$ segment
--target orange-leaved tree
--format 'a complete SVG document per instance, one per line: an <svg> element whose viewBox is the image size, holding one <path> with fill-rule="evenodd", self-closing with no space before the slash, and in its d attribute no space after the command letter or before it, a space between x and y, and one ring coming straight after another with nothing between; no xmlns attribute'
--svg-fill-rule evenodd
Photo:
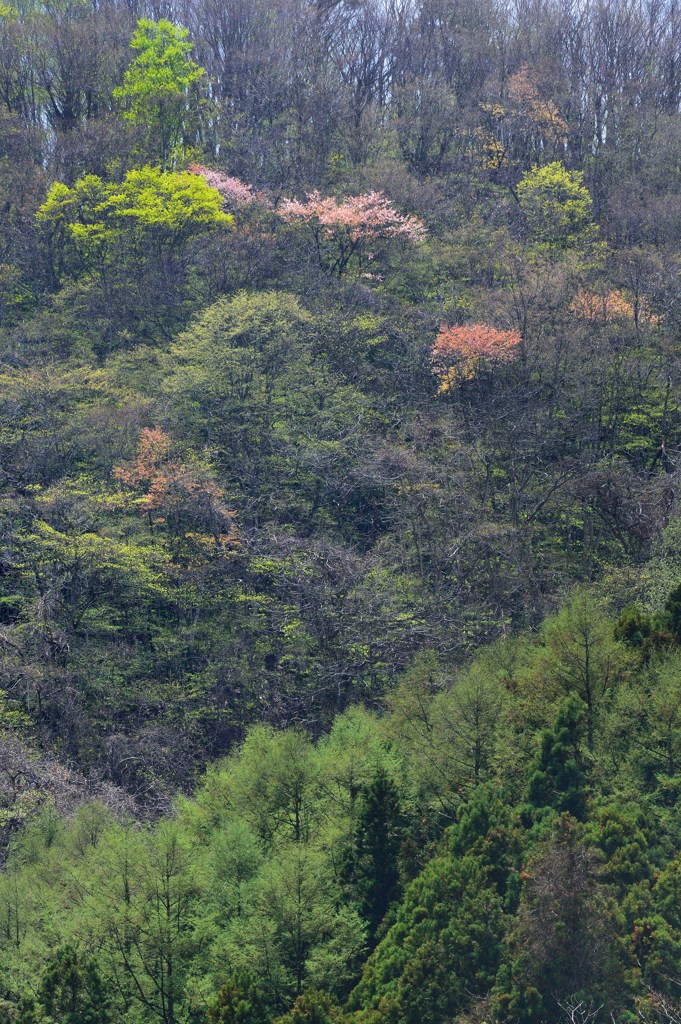
<svg viewBox="0 0 681 1024"><path fill-rule="evenodd" d="M199 465L188 465L171 459L172 439L161 428L144 428L140 434L135 462L126 467L114 467L113 476L127 486L141 493L138 502L139 507L149 515L155 525L166 525L170 533L204 545L210 543L222 549L236 545L237 534L234 522L234 512L227 508L224 495L206 468Z"/></svg>
<svg viewBox="0 0 681 1024"><path fill-rule="evenodd" d="M359 275L366 263L374 259L379 246L391 239L401 238L411 243L418 243L425 237L426 229L416 217L401 214L394 208L386 196L379 192L373 192L338 200L332 197L323 197L319 191L313 191L307 195L305 201L283 200L276 211L286 223L303 225L310 234L320 266L325 270L339 277L344 276L352 260Z"/></svg>
<svg viewBox="0 0 681 1024"><path fill-rule="evenodd" d="M431 351L432 364L439 379L439 392L446 393L460 382L473 379L482 367L510 361L516 353L521 343L521 334L516 330L499 330L489 325L473 323L461 326L442 326Z"/></svg>
<svg viewBox="0 0 681 1024"><path fill-rule="evenodd" d="M581 319L599 322L604 324L631 321L650 327L658 326L662 319L652 311L650 304L645 296L639 296L635 303L622 290L613 290L603 293L598 293L582 289L574 296L569 310Z"/></svg>

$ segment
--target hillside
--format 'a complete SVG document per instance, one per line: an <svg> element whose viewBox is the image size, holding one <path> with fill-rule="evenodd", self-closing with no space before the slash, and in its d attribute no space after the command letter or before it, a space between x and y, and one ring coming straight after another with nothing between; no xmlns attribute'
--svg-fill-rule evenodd
<svg viewBox="0 0 681 1024"><path fill-rule="evenodd" d="M681 444L681 14L670 1L604 0L591 4L430 0L196 0L149 7L115 0L0 3L0 861L0 1022L27 1024L634 1024L677 1024L681 1018L681 879L679 801L681 744L681 528L677 506Z"/></svg>

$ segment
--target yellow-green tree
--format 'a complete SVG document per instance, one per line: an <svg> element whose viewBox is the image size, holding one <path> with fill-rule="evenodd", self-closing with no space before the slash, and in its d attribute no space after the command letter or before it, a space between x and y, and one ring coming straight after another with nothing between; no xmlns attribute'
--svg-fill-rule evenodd
<svg viewBox="0 0 681 1024"><path fill-rule="evenodd" d="M138 53L125 73L123 84L114 91L114 96L124 104L126 118L142 128L145 136L145 148L148 156L159 160L164 169L176 159L186 145L191 129L192 112L196 110L197 87L206 72L191 59L192 45L188 38L189 31L166 20L140 19L131 40L131 48Z"/></svg>

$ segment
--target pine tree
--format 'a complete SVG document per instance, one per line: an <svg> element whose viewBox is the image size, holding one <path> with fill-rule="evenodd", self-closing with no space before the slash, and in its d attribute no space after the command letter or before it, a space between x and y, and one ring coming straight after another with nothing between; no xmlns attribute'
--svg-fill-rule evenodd
<svg viewBox="0 0 681 1024"><path fill-rule="evenodd" d="M254 978L244 975L231 978L221 987L214 1002L207 1011L208 1024L265 1024L270 1018L263 994Z"/></svg>

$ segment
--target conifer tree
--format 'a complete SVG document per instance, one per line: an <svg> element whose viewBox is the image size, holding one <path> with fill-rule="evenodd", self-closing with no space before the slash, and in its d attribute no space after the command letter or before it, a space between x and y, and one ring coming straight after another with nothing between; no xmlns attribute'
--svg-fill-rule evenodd
<svg viewBox="0 0 681 1024"><path fill-rule="evenodd" d="M208 1024L267 1024L269 1017L264 997L256 981L251 977L244 975L238 975L229 979L220 989L214 1002L207 1011Z"/></svg>
<svg viewBox="0 0 681 1024"><path fill-rule="evenodd" d="M347 873L352 881L361 912L369 925L369 937L373 939L389 907L400 896L400 883L398 862L402 827L399 795L395 784L381 768L365 791L361 801Z"/></svg>
<svg viewBox="0 0 681 1024"><path fill-rule="evenodd" d="M48 1016L61 1024L108 1024L111 1019L110 1000L94 959L71 944L65 944L57 951L45 969L40 992L40 1000Z"/></svg>
<svg viewBox="0 0 681 1024"><path fill-rule="evenodd" d="M579 820L583 819L586 808L586 794L587 780L580 748L580 741L583 735L585 718L585 704L573 693L561 704L553 728L545 730L542 735L540 749L535 764L535 769L530 781L528 796L530 804L535 808L552 807L559 811L569 813Z"/></svg>

